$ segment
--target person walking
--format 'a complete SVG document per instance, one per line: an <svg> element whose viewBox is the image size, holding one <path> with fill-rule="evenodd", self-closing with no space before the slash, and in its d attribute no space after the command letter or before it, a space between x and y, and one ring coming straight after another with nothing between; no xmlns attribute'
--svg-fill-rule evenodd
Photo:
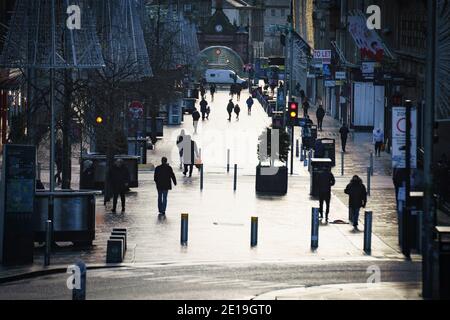
<svg viewBox="0 0 450 320"><path fill-rule="evenodd" d="M216 86L213 82L210 86L211 102L214 102L214 95L216 91Z"/></svg>
<svg viewBox="0 0 450 320"><path fill-rule="evenodd" d="M375 148L375 155L381 156L381 150L384 140L384 136L383 131L379 128L378 128L373 131L373 141Z"/></svg>
<svg viewBox="0 0 450 320"><path fill-rule="evenodd" d="M123 159L117 159L111 169L110 174L110 178L113 195L113 204L112 213L116 213L118 199L119 194L120 196L122 208L122 213L126 212L125 211L125 194L128 190L130 179L130 174L128 168L124 164Z"/></svg>
<svg viewBox="0 0 450 320"><path fill-rule="evenodd" d="M254 101L252 97L253 96L249 96L249 97L246 101L246 102L248 109L248 114L251 115L251 110L254 103Z"/></svg>
<svg viewBox="0 0 450 320"><path fill-rule="evenodd" d="M325 115L325 111L322 105L320 103L319 106L316 112L317 124L318 130L321 131L322 131L322 127L323 121Z"/></svg>
<svg viewBox="0 0 450 320"><path fill-rule="evenodd" d="M206 94L206 89L203 84L200 86L200 90L201 98L204 99Z"/></svg>
<svg viewBox="0 0 450 320"><path fill-rule="evenodd" d="M209 120L209 116L211 111L210 107L208 104L206 111L206 119Z"/></svg>
<svg viewBox="0 0 450 320"><path fill-rule="evenodd" d="M235 86L235 88L236 92L235 90L237 97L237 101L240 101L240 99L242 88L241 84L238 84L238 82Z"/></svg>
<svg viewBox="0 0 450 320"><path fill-rule="evenodd" d="M234 108L234 111L236 115L236 120L239 120L240 108L238 104L236 104Z"/></svg>
<svg viewBox="0 0 450 320"><path fill-rule="evenodd" d="M366 188L363 183L361 178L355 174L351 181L346 187L344 192L349 195L349 206L351 221L353 224L354 230L357 231L358 227L359 213L361 208L365 208L367 201L367 193Z"/></svg>
<svg viewBox="0 0 450 320"><path fill-rule="evenodd" d="M155 181L158 194L158 210L160 215L165 216L167 205L167 198L169 190L172 190L172 182L176 187L177 181L175 175L171 166L169 165L166 157L162 157L161 161L161 165L157 166L154 173L154 181Z"/></svg>
<svg viewBox="0 0 450 320"><path fill-rule="evenodd" d="M204 121L206 117L208 103L207 102L203 97L200 103L200 109L202 117L202 121Z"/></svg>
<svg viewBox="0 0 450 320"><path fill-rule="evenodd" d="M177 138L176 142L178 150L179 150L180 162L179 168L182 169L183 161L183 142L185 135L185 131L186 130L182 129L179 136Z"/></svg>
<svg viewBox="0 0 450 320"><path fill-rule="evenodd" d="M344 123L341 127L339 131L341 139L341 143L342 151L345 152L346 152L346 145L349 131L348 127L346 123Z"/></svg>
<svg viewBox="0 0 450 320"><path fill-rule="evenodd" d="M60 139L59 138L56 142L55 149L55 159L56 169L56 173L54 178L57 184L58 185L62 183L62 178L61 178L63 162L63 150L62 143Z"/></svg>
<svg viewBox="0 0 450 320"><path fill-rule="evenodd" d="M231 120L232 113L234 109L234 104L232 99L230 99L228 104L227 107L227 111L229 115L228 121L232 121Z"/></svg>
<svg viewBox="0 0 450 320"><path fill-rule="evenodd" d="M195 163L195 159L199 159L199 154L197 145L195 141L191 139L191 138L188 134L183 141L183 161L184 167L183 174L185 177L189 170L189 177L192 177L193 167Z"/></svg>
<svg viewBox="0 0 450 320"><path fill-rule="evenodd" d="M230 86L230 95L232 100L234 97L234 95L236 91L236 84L234 83L233 82Z"/></svg>
<svg viewBox="0 0 450 320"><path fill-rule="evenodd" d="M306 97L305 97L304 101L302 103L303 114L305 118L308 116L309 103Z"/></svg>
<svg viewBox="0 0 450 320"><path fill-rule="evenodd" d="M200 114L196 108L195 108L192 114L193 121L194 133L195 135L197 132L198 122L201 116L200 115Z"/></svg>
<svg viewBox="0 0 450 320"><path fill-rule="evenodd" d="M326 222L328 222L330 202L331 196L331 187L335 184L335 180L334 176L331 172L331 169L324 171L320 172L318 176L318 185L319 203L319 207L320 219L323 219L323 203L326 202L326 210L325 214Z"/></svg>

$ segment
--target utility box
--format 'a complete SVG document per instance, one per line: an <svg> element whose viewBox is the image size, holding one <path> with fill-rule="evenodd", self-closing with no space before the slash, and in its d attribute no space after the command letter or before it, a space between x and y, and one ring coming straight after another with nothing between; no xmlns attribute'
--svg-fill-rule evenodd
<svg viewBox="0 0 450 320"><path fill-rule="evenodd" d="M436 226L434 231L435 235L434 248L434 253L433 260L434 258L433 269L433 299L450 300L450 226Z"/></svg>

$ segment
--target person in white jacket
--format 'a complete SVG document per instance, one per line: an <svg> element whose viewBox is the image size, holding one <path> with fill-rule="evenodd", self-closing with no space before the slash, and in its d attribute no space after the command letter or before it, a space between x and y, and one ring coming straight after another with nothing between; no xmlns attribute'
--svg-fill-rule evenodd
<svg viewBox="0 0 450 320"><path fill-rule="evenodd" d="M373 141L375 148L375 155L381 156L381 148L384 142L384 135L383 131L379 128L378 128L373 131Z"/></svg>
<svg viewBox="0 0 450 320"><path fill-rule="evenodd" d="M192 175L193 167L195 163L195 159L199 159L199 153L197 145L195 141L191 139L191 135L185 135L183 139L182 145L183 153L183 159L184 169L183 173L186 177L186 175L189 169L189 177L193 176Z"/></svg>

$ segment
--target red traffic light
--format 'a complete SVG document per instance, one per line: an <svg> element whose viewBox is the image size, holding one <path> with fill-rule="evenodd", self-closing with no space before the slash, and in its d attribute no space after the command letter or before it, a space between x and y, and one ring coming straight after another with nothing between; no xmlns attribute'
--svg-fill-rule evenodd
<svg viewBox="0 0 450 320"><path fill-rule="evenodd" d="M297 119L298 117L298 109L299 107L298 102L297 102L291 101L293 102L289 102L289 118L292 119Z"/></svg>

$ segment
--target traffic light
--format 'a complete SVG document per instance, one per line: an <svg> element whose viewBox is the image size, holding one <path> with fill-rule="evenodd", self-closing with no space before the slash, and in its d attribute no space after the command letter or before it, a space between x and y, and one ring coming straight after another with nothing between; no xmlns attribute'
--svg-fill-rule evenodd
<svg viewBox="0 0 450 320"><path fill-rule="evenodd" d="M102 124L103 122L103 118L101 116L97 116L96 119L96 123L98 124Z"/></svg>
<svg viewBox="0 0 450 320"><path fill-rule="evenodd" d="M289 105L289 109L288 111L289 117L289 121L290 125L294 126L296 123L298 118L298 114L299 108L298 102L292 101L287 105Z"/></svg>

